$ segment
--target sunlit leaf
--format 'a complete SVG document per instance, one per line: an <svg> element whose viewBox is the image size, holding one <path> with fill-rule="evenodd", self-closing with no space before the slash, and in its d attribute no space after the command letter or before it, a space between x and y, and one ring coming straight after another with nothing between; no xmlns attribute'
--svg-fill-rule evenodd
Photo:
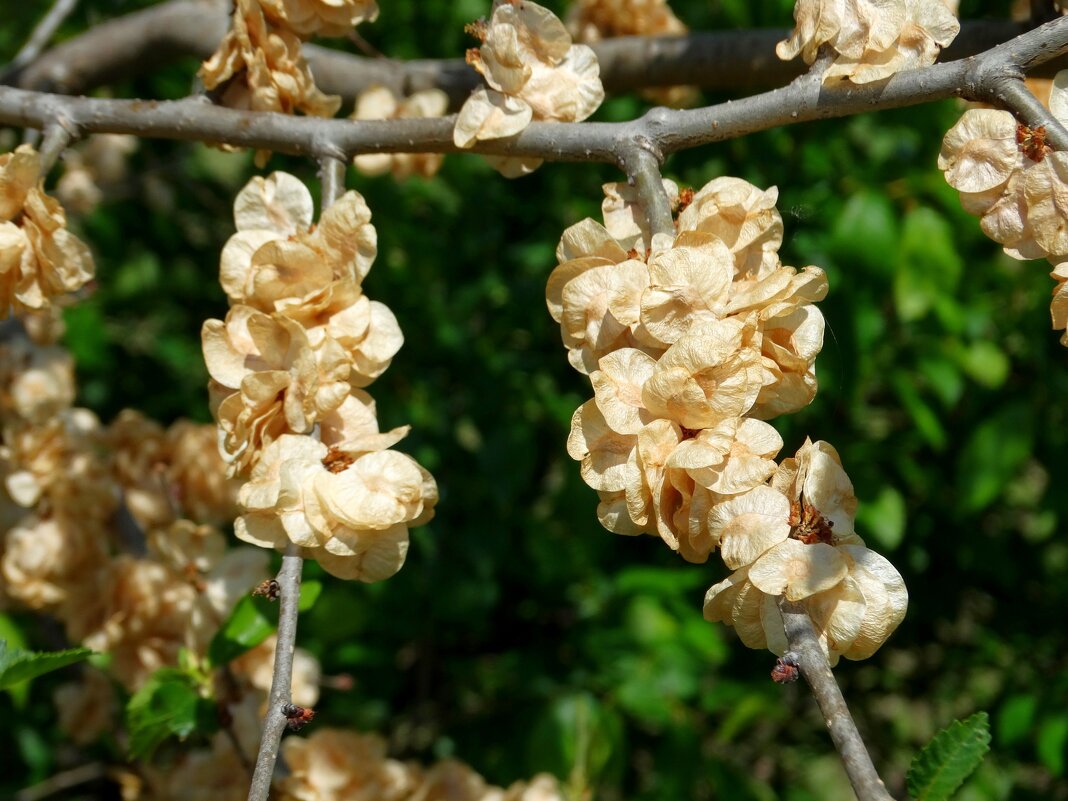
<svg viewBox="0 0 1068 801"><path fill-rule="evenodd" d="M947 801L979 765L989 749L990 735L987 712L979 712L963 721L955 721L937 734L914 759L907 775L907 781L910 797L918 801Z"/></svg>
<svg viewBox="0 0 1068 801"><path fill-rule="evenodd" d="M0 689L5 689L45 674L87 659L93 652L85 647L52 652L36 652L10 648L6 639L0 639Z"/></svg>

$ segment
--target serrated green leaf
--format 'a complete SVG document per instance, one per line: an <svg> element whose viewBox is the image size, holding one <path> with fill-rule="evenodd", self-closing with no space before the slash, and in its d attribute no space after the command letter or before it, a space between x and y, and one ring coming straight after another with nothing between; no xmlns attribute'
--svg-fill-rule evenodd
<svg viewBox="0 0 1068 801"><path fill-rule="evenodd" d="M173 736L183 740L199 728L203 728L212 707L210 701L201 697L195 679L182 671L174 668L164 668L156 671L130 699L126 708L126 719L129 736L129 754L136 759L148 759L162 743Z"/></svg>
<svg viewBox="0 0 1068 801"><path fill-rule="evenodd" d="M211 664L217 666L223 665L262 643L275 631L276 626L268 616L272 602L260 597L245 596L235 606L230 615L213 637L208 650L208 657Z"/></svg>
<svg viewBox="0 0 1068 801"><path fill-rule="evenodd" d="M27 643L21 631L13 619L5 614L0 614L0 640L6 640L8 648L24 649ZM5 688L16 708L23 709L28 700L29 688L29 682L22 682Z"/></svg>
<svg viewBox="0 0 1068 801"><path fill-rule="evenodd" d="M20 683L84 660L93 653L89 648L79 648L53 652L35 652L18 649L9 649L7 640L3 638L0 642L0 689L5 689Z"/></svg>
<svg viewBox="0 0 1068 801"><path fill-rule="evenodd" d="M963 721L955 721L936 735L913 760L907 776L909 795L916 801L947 801L976 769L989 749L990 737L988 714L980 711Z"/></svg>

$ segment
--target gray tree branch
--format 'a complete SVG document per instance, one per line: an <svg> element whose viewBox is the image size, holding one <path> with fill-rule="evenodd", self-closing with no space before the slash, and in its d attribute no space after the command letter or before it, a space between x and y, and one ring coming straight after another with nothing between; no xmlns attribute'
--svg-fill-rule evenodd
<svg viewBox="0 0 1068 801"><path fill-rule="evenodd" d="M642 117L625 123L534 123L515 137L479 142L467 151L484 154L534 157L556 161L594 161L617 163L628 148L638 144L665 156L673 152L795 123L913 105L955 96L987 101L994 97L1024 115L1028 124L1046 124L1051 144L1058 149L1068 149L1068 134L1047 111L1022 105L1018 96L996 89L1031 69L1068 53L1068 17L1062 17L977 56L900 73L877 84L822 86L810 75L801 76L783 88L695 110L652 109ZM309 156L351 159L355 154L381 152L458 152L452 140L453 118L359 121L289 116L275 113L240 111L215 107L202 98L163 101L90 99L0 87L0 123L42 129L58 118L80 135L105 132L219 143Z"/></svg>
<svg viewBox="0 0 1068 801"><path fill-rule="evenodd" d="M229 0L172 0L104 23L47 51L15 75L10 82L22 88L78 94L136 72L168 63L186 55L206 59L215 49L229 27ZM805 70L800 61L784 62L775 56L774 45L789 34L785 29L761 29L757 30L696 32L682 37L626 37L594 43L606 91L620 92L653 86L696 85L708 89L733 91L781 86ZM308 44L304 49L321 90L340 95L350 104L359 93L374 84L383 84L401 95L436 86L448 93L455 109L479 83L479 76L461 59L397 61L392 59L369 58ZM945 61L980 53L1025 31L1026 25L1005 21L967 21L953 44L942 54Z"/></svg>
<svg viewBox="0 0 1068 801"><path fill-rule="evenodd" d="M808 684L819 707L835 747L839 754L850 782L859 801L893 801L877 772L820 645L814 625L803 605L780 597L779 606L790 651L796 655L798 668Z"/></svg>
<svg viewBox="0 0 1068 801"><path fill-rule="evenodd" d="M622 164L630 183L637 187L640 204L648 220L650 233L674 234L675 229L670 200L664 188L660 167L660 158L649 149L636 144L623 153Z"/></svg>
<svg viewBox="0 0 1068 801"><path fill-rule="evenodd" d="M35 60L51 39L61 25L77 6L78 0L57 0L34 28L30 36L23 46L17 53L8 66L0 75L0 82L4 81L10 75Z"/></svg>

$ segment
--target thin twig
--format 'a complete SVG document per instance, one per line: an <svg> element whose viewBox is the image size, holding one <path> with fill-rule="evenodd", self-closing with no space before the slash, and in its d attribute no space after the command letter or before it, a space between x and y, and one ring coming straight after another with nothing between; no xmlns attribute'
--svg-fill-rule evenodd
<svg viewBox="0 0 1068 801"><path fill-rule="evenodd" d="M324 211L345 192L345 175L347 167L347 162L341 158L328 156L319 160L319 175L321 183L321 204Z"/></svg>
<svg viewBox="0 0 1068 801"><path fill-rule="evenodd" d="M1041 102L1028 88L1022 76L1007 75L993 82L988 94L989 102L1013 112L1019 120L1032 128L1045 127L1048 142L1058 150L1068 149L1068 130Z"/></svg>
<svg viewBox="0 0 1068 801"><path fill-rule="evenodd" d="M287 548L276 580L280 594L279 622L268 710L247 801L266 801L270 791L282 735L289 721L282 709L292 702L292 676L303 559L299 555L299 548L291 543ZM344 191L344 178L348 161L334 154L320 158L321 205L324 212ZM317 423L312 436L319 439L319 427Z"/></svg>
<svg viewBox="0 0 1068 801"><path fill-rule="evenodd" d="M659 159L651 150L640 146L635 146L624 152L623 165L629 181L637 187L640 202L649 224L651 234L663 234L674 235L675 231L670 199L663 185Z"/></svg>
<svg viewBox="0 0 1068 801"><path fill-rule="evenodd" d="M878 774L821 647L812 621L803 605L780 597L779 604L789 648L797 657L797 665L812 691L854 791L859 801L893 801Z"/></svg>
<svg viewBox="0 0 1068 801"><path fill-rule="evenodd" d="M72 133L61 118L44 127L44 137L39 149L42 175L46 175L73 138Z"/></svg>
<svg viewBox="0 0 1068 801"><path fill-rule="evenodd" d="M285 705L291 703L291 686L303 559L299 556L297 547L291 544L283 555L281 567L276 577L280 590L279 621L271 687L261 740L247 801L266 801L270 790L282 736L288 721L282 710Z"/></svg>
<svg viewBox="0 0 1068 801"><path fill-rule="evenodd" d="M55 774L37 784L18 791L14 797L14 801L38 801L77 786L96 781L105 777L107 773L106 766L98 762L91 762Z"/></svg>
<svg viewBox="0 0 1068 801"><path fill-rule="evenodd" d="M28 64L34 61L51 39L60 26L77 6L78 0L57 0L51 8L35 27L27 41L0 75L0 82L4 82Z"/></svg>
<svg viewBox="0 0 1068 801"><path fill-rule="evenodd" d="M864 112L909 106L954 96L987 100L999 81L1068 53L1068 20L1065 16L973 58L899 73L883 83L860 85L821 86L806 75L780 89L700 109L686 110L654 109L639 119L621 123L533 123L513 138L481 141L467 151L491 155L533 157L554 161L618 162L625 150L638 143L666 156L678 151L803 121L842 117ZM71 97L0 87L0 124L43 128L61 115L80 133L126 133L146 137L207 141L308 156L349 158L360 153L397 152L458 152L452 137L453 117L362 121L291 116L277 113L241 111L216 107L195 99L173 101L113 100ZM1062 147L1052 115L1047 112L1039 118L1055 135L1049 138L1056 148Z"/></svg>

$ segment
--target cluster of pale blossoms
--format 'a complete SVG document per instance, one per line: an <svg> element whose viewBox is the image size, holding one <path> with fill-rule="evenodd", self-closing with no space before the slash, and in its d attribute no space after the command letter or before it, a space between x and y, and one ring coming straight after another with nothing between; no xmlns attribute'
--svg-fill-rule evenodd
<svg viewBox="0 0 1068 801"><path fill-rule="evenodd" d="M307 738L291 738L283 741L282 752L290 773L276 784L279 801L345 801L349 799L364 799L376 801L564 801L564 796L555 777L542 773L528 782L516 782L506 789L490 785L475 771L463 763L449 759L425 769L417 764L387 758L385 742L379 736L327 728L317 731Z"/></svg>
<svg viewBox="0 0 1068 801"><path fill-rule="evenodd" d="M251 548L228 549L222 533L213 526L233 520L237 486L225 477L225 466L216 449L214 426L179 421L167 428L127 410L106 427L87 409L74 407L75 387L72 357L58 343L65 329L56 302L93 276L92 261L87 248L56 223L64 220L63 210L42 191L38 154L26 147L0 157L0 199L7 222L24 240L11 247L23 257L14 294L3 299L5 312L14 312L19 324L7 323L0 346L0 521L0 603L49 614L62 623L69 641L108 654L107 673L86 668L77 681L62 686L55 695L62 728L78 743L88 743L115 727L117 702L113 682L135 693L159 667L178 665L182 651L203 659L211 638L238 598L261 580L267 569L267 554ZM233 666L233 680L225 705L258 709L266 697L273 651L269 645L249 653ZM301 657L308 669L297 678L304 698L315 700L318 666ZM259 722L248 714L247 737L254 748Z"/></svg>
<svg viewBox="0 0 1068 801"><path fill-rule="evenodd" d="M13 152L0 155L0 320L12 313L41 310L50 306L55 297L79 290L93 278L95 268L92 256L87 246L66 228L66 215L58 202L44 192L40 157L32 147L23 144Z"/></svg>
<svg viewBox="0 0 1068 801"><path fill-rule="evenodd" d="M302 38L289 24L287 18L271 15L275 10L289 6L286 2L273 3L260 0L236 0L230 30L220 44L218 49L201 67L198 74L206 89L218 93L219 102L231 108L288 113L301 112L315 116L332 117L337 111L341 102L339 97L324 94L318 89L301 49ZM326 6L309 0L299 5Z"/></svg>
<svg viewBox="0 0 1068 801"><path fill-rule="evenodd" d="M88 213L98 206L103 197L104 191L120 184L127 177L127 157L137 148L138 140L134 136L115 134L97 134L65 152L63 164L64 171L55 188L55 194L67 209L74 213Z"/></svg>
<svg viewBox="0 0 1068 801"><path fill-rule="evenodd" d="M362 195L350 190L323 212L317 225L312 225L313 203L307 188L293 175L277 172L266 178L252 178L234 201L236 231L221 254L220 281L232 304L225 321L208 320L202 331L204 355L211 378L212 407L219 426L219 444L232 476L249 478L238 494L242 514L235 523L235 534L244 541L282 551L292 544L335 576L371 582L388 578L401 568L408 549L408 528L430 520L438 496L434 479L409 456L390 449L407 434L408 426L380 433L373 400L363 389L384 371L404 341L396 320L386 305L368 299L361 286L377 253L377 235Z"/></svg>
<svg viewBox="0 0 1068 801"><path fill-rule="evenodd" d="M565 21L568 29L575 41L587 44L610 38L625 36L680 36L688 33L688 28L673 12L666 0L577 0L570 5ZM640 92L643 97L657 104L680 107L694 104L699 96L696 88L689 86L648 87Z"/></svg>
<svg viewBox="0 0 1068 801"><path fill-rule="evenodd" d="M547 306L560 327L571 365L589 376L595 393L573 416L567 452L581 463L582 477L600 495L598 517L607 530L626 535L655 534L690 562L704 562L717 547L733 575L708 591L705 616L735 626L746 645L783 653L785 646L776 595L805 603L831 659L868 657L899 624L908 599L901 578L886 560L866 549L852 528L856 499L833 447L807 441L794 458L775 464L783 440L765 420L804 407L816 392L814 361L823 343L824 319L814 304L828 291L825 275L817 266L798 270L781 264L777 252L784 233L774 188L765 192L738 178L721 177L694 193L677 217L676 234L649 234L633 188L621 183L605 185L604 226L589 218L564 231L547 288ZM675 184L664 181L668 194L677 195Z"/></svg>
<svg viewBox="0 0 1068 801"><path fill-rule="evenodd" d="M825 82L835 79L846 79L857 84L883 80L898 72L933 64L942 48L948 45L958 34L960 26L954 14L956 3L948 0L797 0L794 10L795 27L789 38L779 43L775 50L780 59L789 60L801 55L806 64L813 64L822 48L828 47L835 57L821 78Z"/></svg>
<svg viewBox="0 0 1068 801"><path fill-rule="evenodd" d="M683 35L689 30L678 18L665 0L577 0L570 5L566 18L567 27L576 40L584 42L594 42L602 39L625 36Z"/></svg>
<svg viewBox="0 0 1068 801"><path fill-rule="evenodd" d="M444 116L448 108L448 96L440 89L429 89L416 92L405 98L397 98L388 87L374 85L359 95L351 118L358 120L406 119L440 117ZM390 172L398 180L402 180L414 174L426 178L432 177L439 170L445 156L435 153L380 153L355 156L352 162L360 172L372 176Z"/></svg>
<svg viewBox="0 0 1068 801"><path fill-rule="evenodd" d="M1054 267L1051 275L1057 282L1051 307L1053 329L1065 329L1068 324L1068 153L1051 151L1044 138L1044 128L1032 129L1018 123L1009 111L974 108L966 111L945 136L938 161L948 183L959 192L962 208L980 218L980 227L987 236L1003 246L1006 254L1020 260L1046 258ZM1068 71L1061 71L1055 76L1049 95L1049 109L1060 122L1068 124ZM1068 346L1068 332L1060 342Z"/></svg>
<svg viewBox="0 0 1068 801"><path fill-rule="evenodd" d="M198 74L206 89L216 93L218 102L231 108L288 113L300 112L313 116L332 117L340 107L342 98L319 91L302 50L302 41L314 36L339 37L349 35L357 24L377 18L378 8L374 0L235 0L231 27L214 54L202 64ZM261 151L257 153L257 163L264 164L269 153Z"/></svg>
<svg viewBox="0 0 1068 801"><path fill-rule="evenodd" d="M480 48L467 51L467 60L485 79L488 87L479 88L469 97L459 112L453 132L454 143L461 148L472 147L477 141L502 138L518 134L532 121L578 122L587 118L599 107L604 98L597 59L592 49L584 45L574 45L565 25L550 11L535 3L495 0L491 18L473 23L468 30L483 42ZM539 158L487 157L487 161L505 177L517 177L531 172L543 162Z"/></svg>

